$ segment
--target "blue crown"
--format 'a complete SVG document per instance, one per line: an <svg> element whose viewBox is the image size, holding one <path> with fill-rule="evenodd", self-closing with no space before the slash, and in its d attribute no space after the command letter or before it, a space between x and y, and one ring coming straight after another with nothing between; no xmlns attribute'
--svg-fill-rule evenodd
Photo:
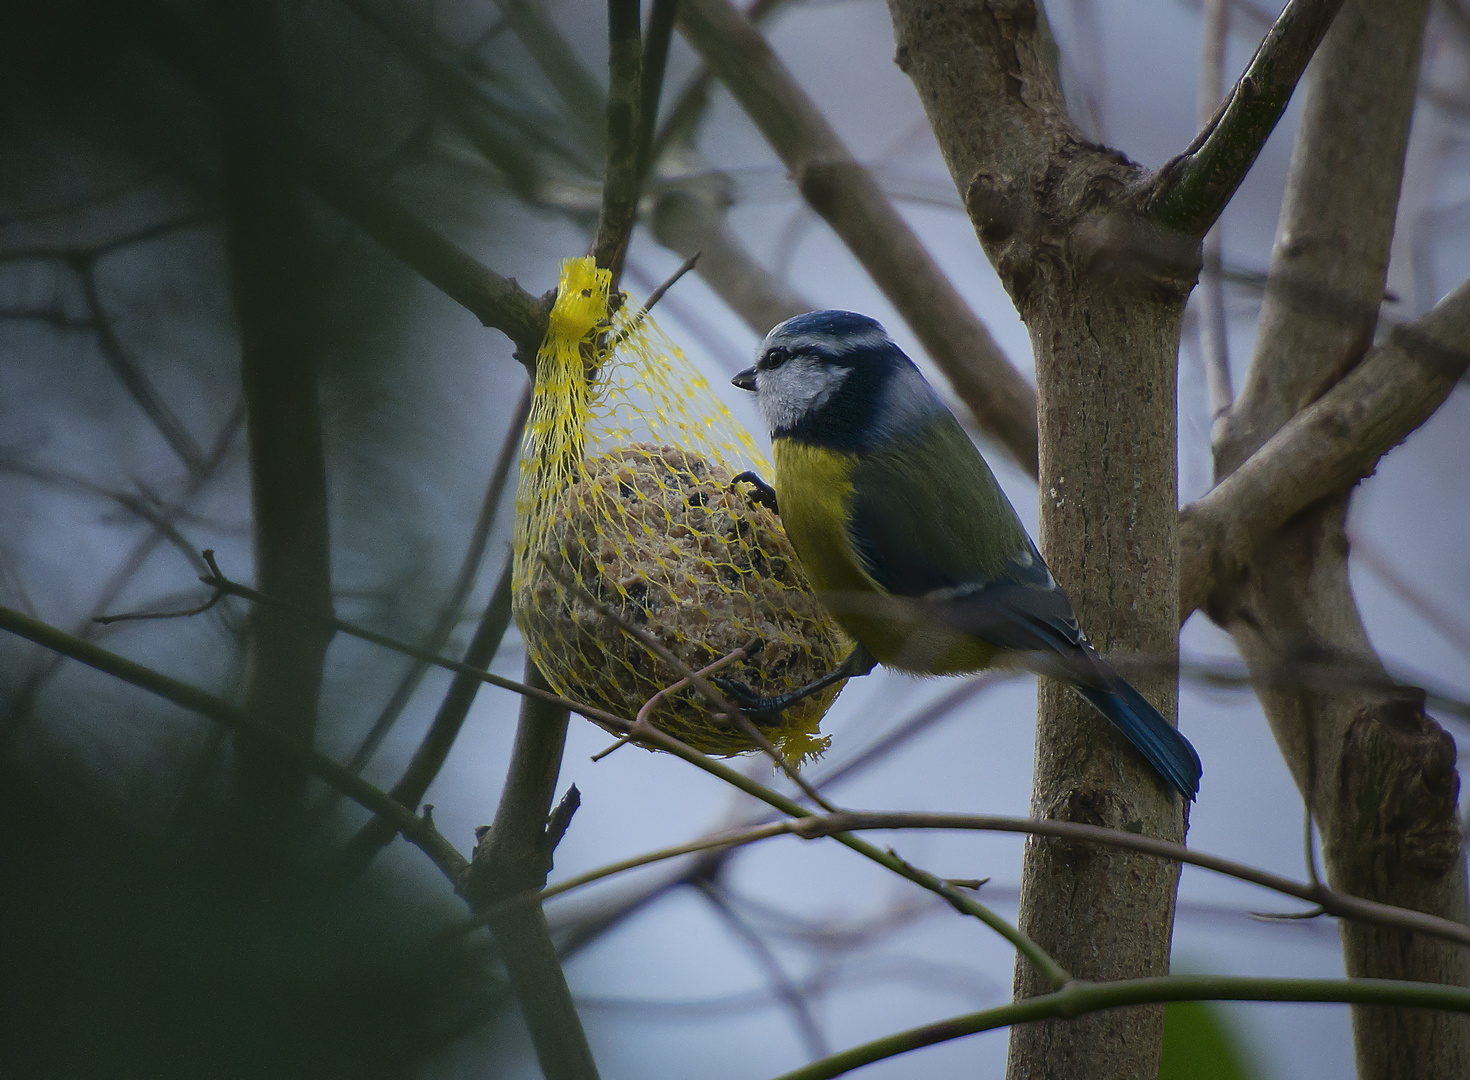
<svg viewBox="0 0 1470 1080"><path fill-rule="evenodd" d="M783 334L805 334L841 337L857 334L871 335L874 331L884 333L883 327L875 319L859 313L841 310L823 310L798 315L785 321L779 328Z"/></svg>

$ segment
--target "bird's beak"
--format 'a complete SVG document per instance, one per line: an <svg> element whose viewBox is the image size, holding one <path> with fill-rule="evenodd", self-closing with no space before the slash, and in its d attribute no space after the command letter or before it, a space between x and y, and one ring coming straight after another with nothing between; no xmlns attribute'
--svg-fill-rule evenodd
<svg viewBox="0 0 1470 1080"><path fill-rule="evenodd" d="M731 383L736 387L751 392L756 392L756 369L752 367L742 371L732 378Z"/></svg>

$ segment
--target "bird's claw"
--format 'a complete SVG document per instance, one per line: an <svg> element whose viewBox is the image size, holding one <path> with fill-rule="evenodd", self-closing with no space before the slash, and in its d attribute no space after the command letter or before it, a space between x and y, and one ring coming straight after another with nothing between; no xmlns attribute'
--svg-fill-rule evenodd
<svg viewBox="0 0 1470 1080"><path fill-rule="evenodd" d="M755 472L747 470L732 477L731 485L742 482L749 484L755 490L749 498L751 502L757 505L764 506L779 516L779 508L775 490L768 484Z"/></svg>
<svg viewBox="0 0 1470 1080"><path fill-rule="evenodd" d="M768 697L759 694L745 683L719 676L713 676L710 681L734 704L753 721L767 723L777 721L781 712L788 704L780 697Z"/></svg>

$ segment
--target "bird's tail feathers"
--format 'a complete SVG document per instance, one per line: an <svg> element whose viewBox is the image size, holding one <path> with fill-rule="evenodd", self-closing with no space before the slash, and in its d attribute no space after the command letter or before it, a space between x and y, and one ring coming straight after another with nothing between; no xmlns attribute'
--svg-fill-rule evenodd
<svg viewBox="0 0 1470 1080"><path fill-rule="evenodd" d="M1109 677L1100 685L1074 684L1078 692L1114 724L1160 775L1189 800L1193 800L1198 792L1202 768L1200 760L1192 745L1133 687L1116 675L1098 660L1100 665Z"/></svg>

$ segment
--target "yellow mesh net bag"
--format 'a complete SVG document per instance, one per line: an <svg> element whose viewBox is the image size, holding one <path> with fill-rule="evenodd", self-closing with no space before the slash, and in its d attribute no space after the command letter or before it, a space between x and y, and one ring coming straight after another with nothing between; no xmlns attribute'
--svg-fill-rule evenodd
<svg viewBox="0 0 1470 1080"><path fill-rule="evenodd" d="M630 719L656 694L680 680L682 674L600 613L589 597L656 637L681 662L697 672L758 639L761 647L750 659L732 662L718 672L766 696L791 691L827 673L846 655L849 645L815 599L776 514L756 500L754 487L733 477L747 468L769 476L767 463L697 370L641 309L626 304L608 321L609 275L587 258L565 261L547 336L538 356L532 408L523 443L516 505L514 609L530 655L556 692ZM756 748L749 736L712 709L696 689L668 693L649 713L650 723L708 754L731 755ZM820 754L828 741L816 729L839 686L796 703L760 731L793 763Z"/></svg>

